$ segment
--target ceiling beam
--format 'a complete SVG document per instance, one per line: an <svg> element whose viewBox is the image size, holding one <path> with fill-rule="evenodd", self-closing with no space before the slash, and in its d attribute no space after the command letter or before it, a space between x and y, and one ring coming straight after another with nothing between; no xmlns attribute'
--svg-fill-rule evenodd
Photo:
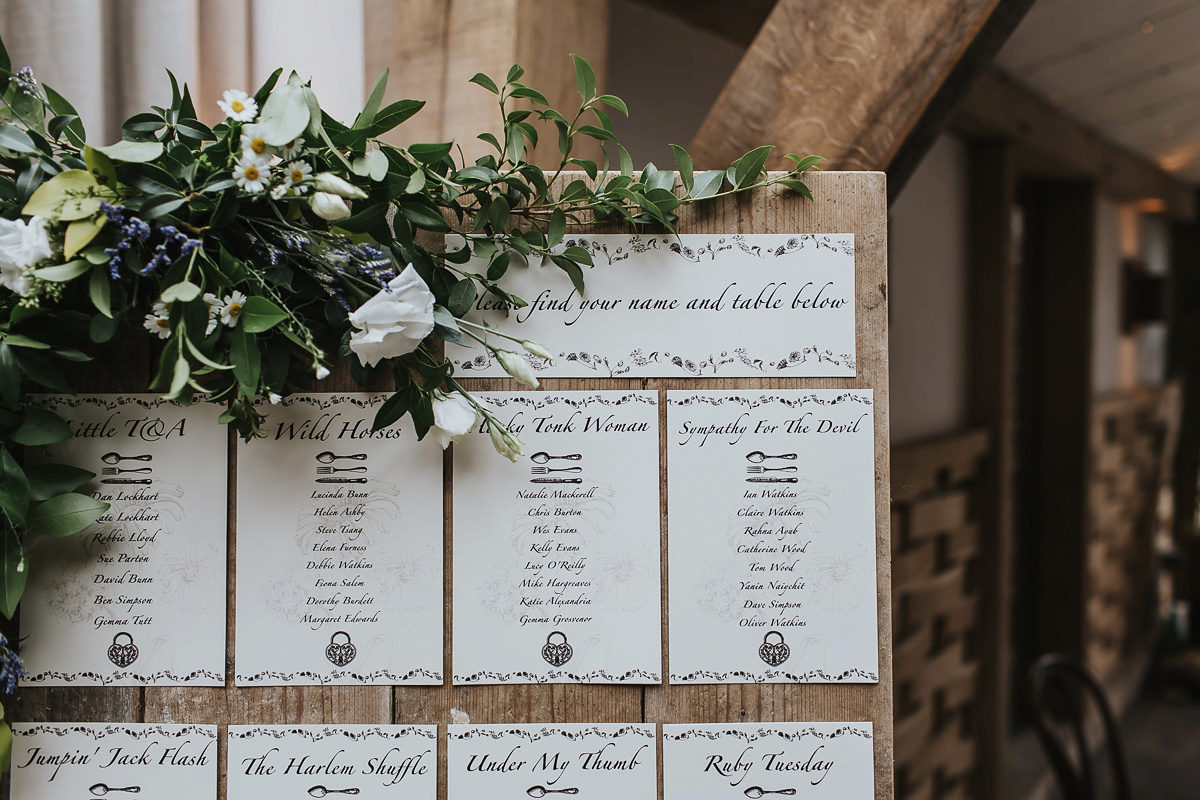
<svg viewBox="0 0 1200 800"><path fill-rule="evenodd" d="M732 10L729 0L633 0L639 4L673 16L693 27L710 32L744 46L749 46L755 38L769 14L776 4L776 0L739 0Z"/></svg>
<svg viewBox="0 0 1200 800"><path fill-rule="evenodd" d="M697 167L714 168L723 166L758 144L773 143L779 147L771 166L783 166L782 153L818 154L826 157L825 168L884 170L902 166L902 172L889 173L889 192L893 197L949 116L952 107L998 50L1033 0L928 0L920 4L905 0L779 0L706 118L691 146Z"/></svg>
<svg viewBox="0 0 1200 800"><path fill-rule="evenodd" d="M1188 183L1167 173L1149 160L1103 137L998 69L990 67L974 84L959 105L950 124L955 131L968 136L1007 139L1016 144L1017 169L1023 174L1059 178L1092 178L1101 192L1117 199L1132 201L1156 201L1147 203L1147 209L1158 207L1175 218L1190 220L1195 216L1196 196Z"/></svg>

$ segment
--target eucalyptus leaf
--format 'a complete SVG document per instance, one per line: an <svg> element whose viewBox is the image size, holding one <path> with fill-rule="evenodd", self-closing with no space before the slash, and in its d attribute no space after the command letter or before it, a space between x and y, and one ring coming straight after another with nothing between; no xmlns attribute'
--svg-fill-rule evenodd
<svg viewBox="0 0 1200 800"><path fill-rule="evenodd" d="M68 424L56 414L45 409L35 407L27 410L25 417L20 426L9 435L12 441L25 446L40 446L54 444L71 439L73 435Z"/></svg>
<svg viewBox="0 0 1200 800"><path fill-rule="evenodd" d="M149 142L121 141L109 146L92 146L92 149L103 154L110 160L127 163L144 163L154 161L163 156L164 148L161 142Z"/></svg>
<svg viewBox="0 0 1200 800"><path fill-rule="evenodd" d="M31 501L40 502L61 494L74 491L95 477L95 473L68 464L44 463L27 466L25 472L28 482Z"/></svg>
<svg viewBox="0 0 1200 800"><path fill-rule="evenodd" d="M110 504L76 493L66 493L51 498L30 510L25 522L32 531L51 537L61 537L78 533L93 523L110 508Z"/></svg>
<svg viewBox="0 0 1200 800"><path fill-rule="evenodd" d="M3 565L0 569L0 611L7 619L12 619L16 612L17 607L26 585L28 574L28 563L20 540L16 531L3 529L0 533L3 538Z"/></svg>
<svg viewBox="0 0 1200 800"><path fill-rule="evenodd" d="M44 267L33 270L33 275L42 280L53 282L66 282L90 270L92 265L85 259L78 259L65 264L48 267Z"/></svg>
<svg viewBox="0 0 1200 800"><path fill-rule="evenodd" d="M278 147L286 145L302 135L309 126L310 118L310 109L305 96L305 87L290 82L276 87L271 93L263 106L257 123L259 135L270 145Z"/></svg>

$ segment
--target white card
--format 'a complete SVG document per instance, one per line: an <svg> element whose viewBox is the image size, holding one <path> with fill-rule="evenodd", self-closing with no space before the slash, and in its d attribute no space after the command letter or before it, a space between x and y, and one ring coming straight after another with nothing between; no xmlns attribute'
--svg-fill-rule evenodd
<svg viewBox="0 0 1200 800"><path fill-rule="evenodd" d="M872 722L797 722L777 723L663 725L663 768L664 800L716 800L794 796L816 800L874 800Z"/></svg>
<svg viewBox="0 0 1200 800"><path fill-rule="evenodd" d="M228 447L226 429L217 423L218 408L204 403L184 408L152 395L47 396L38 399L69 422L75 437L48 448L27 448L27 463L62 463L93 471L97 477L77 491L112 504L110 510L80 534L62 539L43 539L30 548L30 577L21 605L26 685L149 685L222 686L225 678Z"/></svg>
<svg viewBox="0 0 1200 800"><path fill-rule="evenodd" d="M581 800L657 800L656 730L654 724L474 725L448 725L448 800L526 800L533 798L577 797Z"/></svg>
<svg viewBox="0 0 1200 800"><path fill-rule="evenodd" d="M228 733L228 759L227 800L260 800L264 798L347 797L352 795L361 800L400 798L407 800L435 800L437 793L437 726L365 725L254 726L230 725Z"/></svg>
<svg viewBox="0 0 1200 800"><path fill-rule="evenodd" d="M454 618L453 681L457 684L520 683L661 683L660 548L657 393L644 391L483 393L476 396L524 442L524 455L513 465L494 453L488 435L467 436L454 447Z"/></svg>
<svg viewBox="0 0 1200 800"><path fill-rule="evenodd" d="M267 438L239 444L237 489L236 676L237 685L372 684L434 685L443 683L442 450L430 439L417 442L408 418L371 435L374 415L387 396L382 394L298 394L262 408L267 415Z"/></svg>
<svg viewBox="0 0 1200 800"><path fill-rule="evenodd" d="M594 267L583 267L585 294L581 299L567 274L552 263L510 266L501 283L505 290L529 303L505 316L506 302L489 293L478 297L468 318L486 322L512 335L542 343L556 355L550 363L531 357L531 365L547 377L769 377L854 376L856 367L854 238L852 234L695 234L667 235L588 234L570 236L561 247L582 247L592 255ZM461 376L504 376L504 370L487 355L450 345L447 350ZM487 272L488 263L475 259L465 267L470 271ZM450 250L461 246L461 239L446 237Z"/></svg>
<svg viewBox="0 0 1200 800"><path fill-rule="evenodd" d="M13 727L11 786L12 800L58 800L100 797L141 798L170 798L174 800L214 800L217 796L217 726L189 725L118 723L14 723Z"/></svg>
<svg viewBox="0 0 1200 800"><path fill-rule="evenodd" d="M878 681L873 396L871 390L776 390L716 392L668 391L668 485L669 679L671 683L828 682L874 682Z"/></svg>

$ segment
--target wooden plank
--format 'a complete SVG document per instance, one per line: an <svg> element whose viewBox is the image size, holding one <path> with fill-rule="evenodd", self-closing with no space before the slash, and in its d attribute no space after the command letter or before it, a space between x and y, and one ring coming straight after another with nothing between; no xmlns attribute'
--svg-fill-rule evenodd
<svg viewBox="0 0 1200 800"><path fill-rule="evenodd" d="M607 0L407 0L400 4L390 0L364 0L365 56L368 85L384 67L390 67L392 77L384 103L407 97L429 101L423 111L384 139L400 145L424 141L457 141L469 162L494 150L474 137L487 130L502 138L499 112L495 96L468 80L480 71L502 84L510 66L519 63L528 71L521 81L542 91L556 109L573 112L580 101L569 56L572 52L588 59L602 84L607 57ZM554 170L560 158L555 137L551 136L535 150L534 163ZM581 142L578 155L583 158L598 158L600 149Z"/></svg>
<svg viewBox="0 0 1200 800"><path fill-rule="evenodd" d="M690 26L707 31L744 46L750 46L770 13L776 4L776 0L738 0L736 13L730 13L729 0L633 0L639 4L675 16Z"/></svg>
<svg viewBox="0 0 1200 800"><path fill-rule="evenodd" d="M871 0L850 4L836 0L779 0L706 118L691 146L697 167L723 167L752 147L769 142L779 146L773 165L780 165L783 152L816 153L825 156L832 169L888 169L940 90L999 9L1009 31L1020 15L1009 15L1006 8L1027 5L1026 0L937 0L915 5L905 0ZM989 49L998 48L1004 37L988 37ZM944 117L944 100L937 106ZM974 54L972 63L983 60Z"/></svg>
<svg viewBox="0 0 1200 800"><path fill-rule="evenodd" d="M989 432L985 430L973 430L897 448L892 455L894 481L891 488L893 501L897 503L908 503L920 496L939 489L957 485L976 475L979 459L987 453L989 446Z"/></svg>
<svg viewBox="0 0 1200 800"><path fill-rule="evenodd" d="M1193 190L1186 182L1173 177L1145 158L1109 141L1053 106L1046 100L997 69L985 70L959 104L951 125L958 132L971 137L1008 139L1017 146L1018 171L1033 175L1058 178L1090 178L1097 182L1097 189L1118 199L1135 200L1154 198L1163 200L1167 214L1179 219L1190 220L1195 218L1196 204Z"/></svg>

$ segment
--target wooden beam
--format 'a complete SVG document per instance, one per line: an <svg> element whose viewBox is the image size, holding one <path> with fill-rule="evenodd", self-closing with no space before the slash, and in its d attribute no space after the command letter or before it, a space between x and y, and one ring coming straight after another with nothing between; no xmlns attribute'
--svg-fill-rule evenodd
<svg viewBox="0 0 1200 800"><path fill-rule="evenodd" d="M730 0L634 0L639 4L674 16L693 27L713 33L744 46L751 44L778 0L739 0L736 4L736 13L731 13Z"/></svg>
<svg viewBox="0 0 1200 800"><path fill-rule="evenodd" d="M888 169L914 132L926 147L933 136L918 125L947 82L955 89L938 100L937 116L944 119L950 99L964 90L964 80L949 81L964 58L974 68L991 57L1028 6L1030 0L934 0L916 5L908 0L864 0L855 4L837 0L779 0L706 118L691 146L696 164L707 168L722 167L752 147L769 142L779 146L774 164L788 151L823 155L831 169ZM904 162L909 170L921 153L912 152Z"/></svg>
<svg viewBox="0 0 1200 800"><path fill-rule="evenodd" d="M461 146L468 162L493 150L475 137L486 130L501 136L500 116L494 95L468 81L479 71L501 83L514 62L528 70L522 81L544 92L554 107L571 112L579 102L570 56L571 52L588 59L602 83L607 60L608 0L404 0L364 0L366 81L369 85L384 67L391 67L391 79L384 103L404 98L428 100L426 108L391 134L390 140L397 144L453 140ZM549 135L531 159L540 166L556 167L560 158L554 137ZM598 146L589 152L581 148L580 157L591 158L599 154Z"/></svg>
<svg viewBox="0 0 1200 800"><path fill-rule="evenodd" d="M1196 197L1187 183L1170 175L1145 158L1107 140L999 70L994 68L985 71L961 102L951 123L952 128L964 135L1007 138L1018 144L1018 169L1025 174L1057 178L1086 178L1094 180L1102 193L1124 200L1162 199L1167 213L1176 218L1189 220L1195 217Z"/></svg>

